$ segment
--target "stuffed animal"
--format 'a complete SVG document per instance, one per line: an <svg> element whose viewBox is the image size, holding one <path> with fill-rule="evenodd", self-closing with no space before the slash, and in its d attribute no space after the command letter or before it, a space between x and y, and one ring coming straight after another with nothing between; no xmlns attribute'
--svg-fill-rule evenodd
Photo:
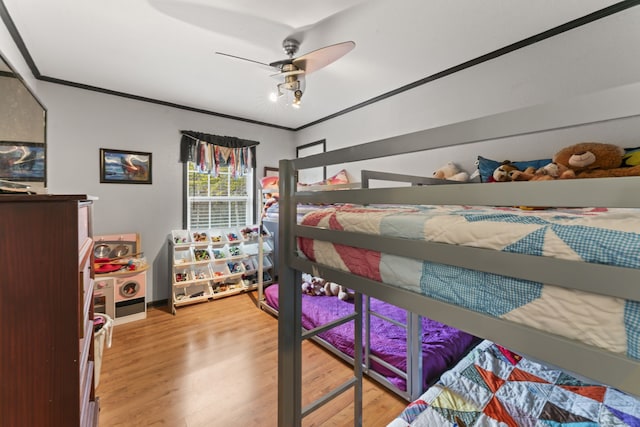
<svg viewBox="0 0 640 427"><path fill-rule="evenodd" d="M324 289L325 295L336 296L341 300L345 301L349 300L353 298L353 296L347 289L342 286L332 282L326 282Z"/></svg>
<svg viewBox="0 0 640 427"><path fill-rule="evenodd" d="M493 179L497 182L507 182L517 180L522 180L524 179L519 179L521 171L509 160L504 160L502 164L495 169L493 173ZM532 173L532 171L527 168L527 173Z"/></svg>
<svg viewBox="0 0 640 427"><path fill-rule="evenodd" d="M314 277L307 273L304 273L302 276L303 281L302 286L302 293L313 296L318 296L325 295L325 282L322 278Z"/></svg>
<svg viewBox="0 0 640 427"><path fill-rule="evenodd" d="M552 162L540 168L535 172L534 177L530 180L547 180L562 179L569 170L567 166L553 162Z"/></svg>
<svg viewBox="0 0 640 427"><path fill-rule="evenodd" d="M554 155L553 162L567 167L568 171L564 172L559 178L587 178L614 177L635 176L640 175L640 165L628 167L621 167L625 153L623 148L613 144L590 142L583 142L563 148Z"/></svg>
<svg viewBox="0 0 640 427"><path fill-rule="evenodd" d="M626 153L623 157L623 162L622 166L633 166L640 165L640 148L636 148L634 149L628 149L627 148Z"/></svg>
<svg viewBox="0 0 640 427"><path fill-rule="evenodd" d="M302 276L303 283L302 284L302 293L313 296L336 296L341 300L346 301L352 299L353 295L347 289L342 286L332 282L328 282L321 278L313 276L307 273L303 273Z"/></svg>
<svg viewBox="0 0 640 427"><path fill-rule="evenodd" d="M508 175L511 181L537 181L561 179L567 177L563 175L569 171L569 167L553 162L550 163L537 169L537 170L532 167L529 167L523 171L516 170L510 171Z"/></svg>
<svg viewBox="0 0 640 427"><path fill-rule="evenodd" d="M469 180L469 174L459 168L456 164L452 162L448 162L447 164L436 170L433 174L434 178L465 182Z"/></svg>

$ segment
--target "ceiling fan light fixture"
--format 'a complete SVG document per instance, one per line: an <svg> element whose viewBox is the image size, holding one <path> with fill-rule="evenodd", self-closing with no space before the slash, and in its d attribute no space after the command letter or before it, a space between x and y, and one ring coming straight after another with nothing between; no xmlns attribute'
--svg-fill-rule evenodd
<svg viewBox="0 0 640 427"><path fill-rule="evenodd" d="M292 103L292 106L299 108L301 104L301 99L303 94L302 90L299 89L294 91L294 99Z"/></svg>
<svg viewBox="0 0 640 427"><path fill-rule="evenodd" d="M271 76L283 82L277 85L277 92L269 94L269 99L273 102L277 102L279 98L286 94L286 104L298 108L301 104L301 98L306 87L306 75L316 71L332 63L352 50L356 46L353 41L342 42L317 49L301 56L295 57L300 45L299 41L291 37L284 40L282 46L289 59L266 63L220 52L215 52L217 54L258 64L278 72Z"/></svg>

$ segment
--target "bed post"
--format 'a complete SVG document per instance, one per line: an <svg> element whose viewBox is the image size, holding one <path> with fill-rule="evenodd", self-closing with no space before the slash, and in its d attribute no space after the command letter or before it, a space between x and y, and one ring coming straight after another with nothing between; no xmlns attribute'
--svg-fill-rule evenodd
<svg viewBox="0 0 640 427"><path fill-rule="evenodd" d="M406 319L407 327L406 333L407 335L407 391L410 400L415 400L423 393L423 373L422 342L422 325L421 316L408 310Z"/></svg>
<svg viewBox="0 0 640 427"><path fill-rule="evenodd" d="M280 261L279 284L278 349L278 427L291 427L300 426L302 417L301 413L302 389L301 381L302 363L301 287L296 285L296 276L300 274L290 267L291 259L296 247L293 227L296 223L296 204L292 201L295 190L295 173L292 162L283 159L279 163L280 176L279 181L280 204L279 217L279 251L278 256Z"/></svg>

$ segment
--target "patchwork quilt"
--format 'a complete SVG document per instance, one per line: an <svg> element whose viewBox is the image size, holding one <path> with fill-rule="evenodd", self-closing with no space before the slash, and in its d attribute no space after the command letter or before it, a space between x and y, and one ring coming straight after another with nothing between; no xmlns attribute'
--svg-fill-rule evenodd
<svg viewBox="0 0 640 427"><path fill-rule="evenodd" d="M613 209L600 208L533 210L466 206L361 206L345 205L313 211L302 219L303 225L318 226L333 229L484 248L503 251L633 268L640 268L640 209ZM541 329L640 360L640 303L540 283L376 252L333 243L300 238L298 243L301 254L314 261L476 311ZM637 282L628 286L640 286Z"/></svg>
<svg viewBox="0 0 640 427"><path fill-rule="evenodd" d="M412 402L388 427L419 427L450 426L464 427L495 426L523 427L564 426L586 427L595 426L640 426L640 400L609 387L580 380L566 373L537 364L489 341L483 341L456 366L442 376L440 381L430 388L418 399Z"/></svg>

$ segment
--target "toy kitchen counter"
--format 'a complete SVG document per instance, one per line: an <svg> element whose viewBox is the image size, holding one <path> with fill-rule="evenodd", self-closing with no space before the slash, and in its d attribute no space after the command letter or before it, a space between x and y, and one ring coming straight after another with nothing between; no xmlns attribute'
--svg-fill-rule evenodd
<svg viewBox="0 0 640 427"><path fill-rule="evenodd" d="M113 318L115 325L146 318L146 273L148 266L142 252L138 233L94 236L94 270L95 274L94 287L94 311L105 314Z"/></svg>

